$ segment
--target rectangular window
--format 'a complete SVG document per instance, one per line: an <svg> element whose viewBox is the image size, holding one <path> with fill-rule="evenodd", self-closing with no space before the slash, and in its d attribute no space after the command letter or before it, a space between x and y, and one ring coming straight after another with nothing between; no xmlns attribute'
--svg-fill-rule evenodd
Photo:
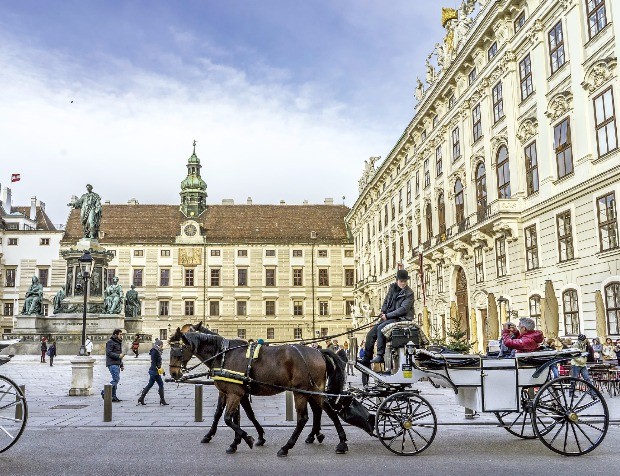
<svg viewBox="0 0 620 476"><path fill-rule="evenodd" d="M471 69L468 76L470 86L474 83L477 77L477 71L475 67Z"/></svg>
<svg viewBox="0 0 620 476"><path fill-rule="evenodd" d="M407 182L406 189L406 201L407 205L410 205L412 200L411 181L412 180L408 180Z"/></svg>
<svg viewBox="0 0 620 476"><path fill-rule="evenodd" d="M322 316L328 316L328 301L319 301L319 315Z"/></svg>
<svg viewBox="0 0 620 476"><path fill-rule="evenodd" d="M424 273L424 277L425 291L427 297L429 297L431 293L431 285L430 274L430 270L426 269Z"/></svg>
<svg viewBox="0 0 620 476"><path fill-rule="evenodd" d="M294 257L303 257L303 250L293 250L292 255Z"/></svg>
<svg viewBox="0 0 620 476"><path fill-rule="evenodd" d="M430 186L430 159L428 158L424 160L424 187L425 189Z"/></svg>
<svg viewBox="0 0 620 476"><path fill-rule="evenodd" d="M163 257L170 257L171 255L170 251L169 249L165 249L160 251L160 256Z"/></svg>
<svg viewBox="0 0 620 476"><path fill-rule="evenodd" d="M573 247L573 242L571 220L571 215L570 211L566 211L557 215L558 240L559 256L560 263L574 258Z"/></svg>
<svg viewBox="0 0 620 476"><path fill-rule="evenodd" d="M160 340L165 341L168 339L168 334L167 329L160 329L159 332Z"/></svg>
<svg viewBox="0 0 620 476"><path fill-rule="evenodd" d="M276 255L275 250L266 250L265 252L265 256L270 257L275 257Z"/></svg>
<svg viewBox="0 0 620 476"><path fill-rule="evenodd" d="M496 239L496 253L497 275L498 278L503 277L507 275L506 256L505 242L506 242L505 238L501 237Z"/></svg>
<svg viewBox="0 0 620 476"><path fill-rule="evenodd" d="M162 268L164 269L160 269L160 286L169 286L170 284L170 269Z"/></svg>
<svg viewBox="0 0 620 476"><path fill-rule="evenodd" d="M185 269L185 286L194 286L194 269Z"/></svg>
<svg viewBox="0 0 620 476"><path fill-rule="evenodd" d="M240 257L247 257L248 255L248 250L242 249L241 249L237 251L237 256Z"/></svg>
<svg viewBox="0 0 620 476"><path fill-rule="evenodd" d="M328 257L328 251L324 249L320 250L318 250L318 257Z"/></svg>
<svg viewBox="0 0 620 476"><path fill-rule="evenodd" d="M528 53L524 58L519 64L520 85L521 93L521 99L524 100L528 97L533 93L533 85L531 63L530 55Z"/></svg>
<svg viewBox="0 0 620 476"><path fill-rule="evenodd" d="M594 99L594 103L596 131L599 158L618 147L617 130L615 116L615 108L612 88L611 87Z"/></svg>
<svg viewBox="0 0 620 476"><path fill-rule="evenodd" d="M472 110L472 117L473 127L472 129L474 142L478 141L482 136L481 113L481 107L479 102Z"/></svg>
<svg viewBox="0 0 620 476"><path fill-rule="evenodd" d="M265 271L265 286L267 286L272 287L276 285L275 268L266 268Z"/></svg>
<svg viewBox="0 0 620 476"><path fill-rule="evenodd" d="M217 249L213 249L211 250L210 251L210 256L217 257L221 256L221 250Z"/></svg>
<svg viewBox="0 0 620 476"><path fill-rule="evenodd" d="M345 258L352 258L354 255L354 250L348 249L350 250L345 250L344 253ZM374 225L373 227L373 236L374 234Z"/></svg>
<svg viewBox="0 0 620 476"><path fill-rule="evenodd" d="M50 245L50 239L48 238L41 238L40 241L40 245L42 246L46 246Z"/></svg>
<svg viewBox="0 0 620 476"><path fill-rule="evenodd" d="M220 279L220 269L218 268L214 268L210 270L210 286L217 287L221 286Z"/></svg>
<svg viewBox="0 0 620 476"><path fill-rule="evenodd" d="M403 211L403 205L402 194L402 190L403 189L399 190L398 205L398 209L399 213L402 213ZM370 236L369 234L368 232L368 236Z"/></svg>
<svg viewBox="0 0 620 476"><path fill-rule="evenodd" d="M321 337L325 337L329 335L328 328L321 328L320 332L321 336Z"/></svg>
<svg viewBox="0 0 620 476"><path fill-rule="evenodd" d="M212 316L219 316L220 314L220 302L217 300L213 300L209 301L209 315Z"/></svg>
<svg viewBox="0 0 620 476"><path fill-rule="evenodd" d="M533 270L539 268L538 252L537 235L536 226L532 225L524 229L525 235L526 261L527 265L527 270Z"/></svg>
<svg viewBox="0 0 620 476"><path fill-rule="evenodd" d="M275 339L275 328L271 327L270 327L268 328L267 329L267 339L271 340Z"/></svg>
<svg viewBox="0 0 620 476"><path fill-rule="evenodd" d="M539 178L538 171L537 154L536 143L535 141L525 147L526 176L527 186L527 191L528 195L538 192L539 188Z"/></svg>
<svg viewBox="0 0 620 476"><path fill-rule="evenodd" d="M319 271L318 275L319 281L318 285L321 286L329 286L329 278L328 269L326 268L321 268L317 271Z"/></svg>
<svg viewBox="0 0 620 476"><path fill-rule="evenodd" d="M417 172L416 170L415 183L415 191L416 197L419 196L420 190L420 174L419 169ZM387 226L387 221L386 224Z"/></svg>
<svg viewBox="0 0 620 476"><path fill-rule="evenodd" d="M437 285L437 289L438 293L443 293L444 291L443 269L443 266L440 262L437 266L436 273Z"/></svg>
<svg viewBox="0 0 620 476"><path fill-rule="evenodd" d="M38 273L39 275L39 280L40 284L44 287L47 287L48 285L49 269L47 268L41 268Z"/></svg>
<svg viewBox="0 0 620 476"><path fill-rule="evenodd" d="M617 210L615 199L615 193L612 192L597 199L598 216L599 230L600 250L601 251L617 248L618 246Z"/></svg>
<svg viewBox="0 0 620 476"><path fill-rule="evenodd" d="M133 280L132 282L134 286L139 287L143 286L143 269L134 269L133 272Z"/></svg>
<svg viewBox="0 0 620 476"><path fill-rule="evenodd" d="M106 274L106 286L113 284L113 280L115 276L115 269L107 269Z"/></svg>
<svg viewBox="0 0 620 476"><path fill-rule="evenodd" d="M144 250L134 250L134 254L133 252L134 257L143 257L144 255Z"/></svg>
<svg viewBox="0 0 620 476"><path fill-rule="evenodd" d="M248 282L247 278L248 272L247 268L238 268L237 271L237 285L240 286L247 286Z"/></svg>
<svg viewBox="0 0 620 476"><path fill-rule="evenodd" d="M346 300L345 303L345 314L348 315L346 316L351 315L354 304L354 301L350 300Z"/></svg>
<svg viewBox="0 0 620 476"><path fill-rule="evenodd" d="M556 157L558 179L562 178L572 173L573 173L573 163L571 138L570 119L566 118L554 128L554 146Z"/></svg>
<svg viewBox="0 0 620 476"><path fill-rule="evenodd" d="M515 34L516 33L522 28L525 22L525 13L523 10L517 17L514 23Z"/></svg>
<svg viewBox="0 0 620 476"><path fill-rule="evenodd" d="M243 300L238 300L236 303L237 316L246 316L247 314L247 301Z"/></svg>
<svg viewBox="0 0 620 476"><path fill-rule="evenodd" d="M438 116L436 115L434 115L432 121L432 128L435 129L437 125L438 121Z"/></svg>
<svg viewBox="0 0 620 476"><path fill-rule="evenodd" d="M14 303L10 303L6 302L8 303L4 303L4 307L3 314L5 316L13 316L14 312Z"/></svg>
<svg viewBox="0 0 620 476"><path fill-rule="evenodd" d="M456 103L455 95L454 94L450 96L448 100L448 109L453 109Z"/></svg>
<svg viewBox="0 0 620 476"><path fill-rule="evenodd" d="M265 312L267 316L275 316L276 312L275 311L275 301L271 300L267 301L265 301Z"/></svg>
<svg viewBox="0 0 620 476"><path fill-rule="evenodd" d="M491 61L497 54L498 49L497 42L495 41L488 50L488 60Z"/></svg>
<svg viewBox="0 0 620 476"><path fill-rule="evenodd" d="M348 269L348 268L344 270L345 284L345 286L353 286L354 284L354 270L352 269Z"/></svg>
<svg viewBox="0 0 620 476"><path fill-rule="evenodd" d="M298 340L303 338L303 332L302 328L298 327L296 328L294 328L294 332L293 339L298 339Z"/></svg>
<svg viewBox="0 0 620 476"><path fill-rule="evenodd" d="M503 98L502 83L500 82L494 86L492 90L493 104L494 122L497 122L504 117L503 102Z"/></svg>
<svg viewBox="0 0 620 476"><path fill-rule="evenodd" d="M303 269L301 268L294 268L293 271L293 286L302 286L303 284Z"/></svg>
<svg viewBox="0 0 620 476"><path fill-rule="evenodd" d="M551 30L548 35L549 39L549 47L551 70L552 75L565 63L565 54L563 37L562 24L560 20Z"/></svg>
<svg viewBox="0 0 620 476"><path fill-rule="evenodd" d="M484 268L483 255L483 251L482 247L478 247L474 249L475 269L475 273L476 283L480 283L484 282Z"/></svg>
<svg viewBox="0 0 620 476"><path fill-rule="evenodd" d="M395 220L395 216L396 214L395 209L396 211L395 205L395 201L394 197L392 197L390 202L391 206L391 219L394 220Z"/></svg>
<svg viewBox="0 0 620 476"><path fill-rule="evenodd" d="M194 301L185 301L184 304L184 315L189 316L193 316L194 314Z"/></svg>
<svg viewBox="0 0 620 476"><path fill-rule="evenodd" d="M294 301L293 304L293 315L296 316L302 316L303 314L303 301Z"/></svg>
<svg viewBox="0 0 620 476"><path fill-rule="evenodd" d="M112 256L112 259L115 259L117 254L116 250L109 250L109 254L110 252Z"/></svg>
<svg viewBox="0 0 620 476"><path fill-rule="evenodd" d="M578 297L576 289L569 289L564 291L562 295L564 320L565 324L565 335L576 335L580 334Z"/></svg>
<svg viewBox="0 0 620 476"><path fill-rule="evenodd" d="M18 244L18 239L16 238L8 238L8 246L17 246Z"/></svg>
<svg viewBox="0 0 620 476"><path fill-rule="evenodd" d="M457 126L452 132L452 157L453 161L456 161L461 156L460 145L460 138L459 129Z"/></svg>
<svg viewBox="0 0 620 476"><path fill-rule="evenodd" d="M589 36L591 38L597 35L607 24L605 0L586 0L588 23Z"/></svg>
<svg viewBox="0 0 620 476"><path fill-rule="evenodd" d="M237 331L237 338L245 340L246 338L246 329L242 328L238 328Z"/></svg>
<svg viewBox="0 0 620 476"><path fill-rule="evenodd" d="M169 314L169 301L159 301L159 316L168 316Z"/></svg>
<svg viewBox="0 0 620 476"><path fill-rule="evenodd" d="M436 165L436 175L438 178L441 174L442 176L443 168L442 149L439 145L436 149L435 153Z"/></svg>
<svg viewBox="0 0 620 476"><path fill-rule="evenodd" d="M427 135L426 129L424 129L421 134L421 140L424 141L426 139Z"/></svg>

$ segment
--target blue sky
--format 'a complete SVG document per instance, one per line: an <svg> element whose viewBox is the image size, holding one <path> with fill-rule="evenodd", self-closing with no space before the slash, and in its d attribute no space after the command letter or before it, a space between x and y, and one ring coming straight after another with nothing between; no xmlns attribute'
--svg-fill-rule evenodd
<svg viewBox="0 0 620 476"><path fill-rule="evenodd" d="M197 140L211 204L228 197L242 202L250 195L255 203L302 202L321 203L326 196L351 205L357 196L357 183L366 157L387 154L413 115L415 78L423 75L424 58L441 39L440 4L432 0L354 0L91 1L39 1L21 0L0 2L0 61L7 67L0 71L0 183L5 186L11 173L22 173L22 181L12 187L16 201L27 204L33 194L42 199L55 222L65 222L68 199L90 181L105 200L121 204L134 197L142 203L178 203L178 192L193 139Z"/></svg>

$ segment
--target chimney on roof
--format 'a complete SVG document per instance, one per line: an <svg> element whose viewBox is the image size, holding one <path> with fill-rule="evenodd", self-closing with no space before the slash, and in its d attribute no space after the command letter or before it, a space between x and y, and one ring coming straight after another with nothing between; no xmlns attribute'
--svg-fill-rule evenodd
<svg viewBox="0 0 620 476"><path fill-rule="evenodd" d="M2 202L4 205L5 212L8 214L11 214L11 206L12 208L11 198L12 194L11 193L11 189L7 187L5 187L2 191Z"/></svg>
<svg viewBox="0 0 620 476"><path fill-rule="evenodd" d="M128 200L127 204L132 205L138 205L139 203L137 199L133 198L129 200Z"/></svg>
<svg viewBox="0 0 620 476"><path fill-rule="evenodd" d="M222 205L234 205L234 199L222 199Z"/></svg>
<svg viewBox="0 0 620 476"><path fill-rule="evenodd" d="M308 205L308 200L304 200L303 203L303 205Z"/></svg>
<svg viewBox="0 0 620 476"><path fill-rule="evenodd" d="M286 204L285 200L280 200L280 205L286 205Z"/></svg>
<svg viewBox="0 0 620 476"><path fill-rule="evenodd" d="M105 201L104 202L105 205L110 205L111 201L110 203L110 200L107 200Z"/></svg>
<svg viewBox="0 0 620 476"><path fill-rule="evenodd" d="M31 200L30 213L29 217L31 221L35 221L36 219L36 211L37 201L36 197L32 197Z"/></svg>
<svg viewBox="0 0 620 476"><path fill-rule="evenodd" d="M253 204L252 199L253 198L249 197L247 199L247 205L251 205Z"/></svg>
<svg viewBox="0 0 620 476"><path fill-rule="evenodd" d="M333 205L334 203L334 199L332 198L325 198L324 203L326 205Z"/></svg>

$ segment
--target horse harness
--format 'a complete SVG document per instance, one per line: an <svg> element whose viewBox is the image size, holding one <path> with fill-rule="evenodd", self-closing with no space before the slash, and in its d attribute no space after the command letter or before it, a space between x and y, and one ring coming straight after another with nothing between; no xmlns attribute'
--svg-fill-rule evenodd
<svg viewBox="0 0 620 476"><path fill-rule="evenodd" d="M262 344L254 342L250 343L247 347L246 358L248 358L248 363L245 373L227 369L224 367L226 354L230 350L229 347L230 344L228 339L223 339L220 351L222 355L221 364L219 368L213 367L210 373L213 380L216 381L223 381L243 385L248 387L252 380L251 375L252 365L254 360L258 359L259 354Z"/></svg>

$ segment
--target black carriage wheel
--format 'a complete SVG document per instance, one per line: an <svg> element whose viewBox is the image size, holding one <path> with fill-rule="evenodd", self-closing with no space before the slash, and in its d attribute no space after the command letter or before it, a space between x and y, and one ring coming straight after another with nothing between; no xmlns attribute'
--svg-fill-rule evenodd
<svg viewBox="0 0 620 476"><path fill-rule="evenodd" d="M389 396L382 402L377 411L375 425L376 436L387 449L396 454L410 456L420 453L430 446L436 434L437 428L437 419L434 411L429 403L415 392L404 391Z"/></svg>
<svg viewBox="0 0 620 476"><path fill-rule="evenodd" d="M18 441L24 430L26 425L28 414L26 399L19 388L13 381L6 377L0 375L0 453L6 451Z"/></svg>
<svg viewBox="0 0 620 476"><path fill-rule="evenodd" d="M532 423L532 401L535 391L534 387L521 388L521 400L520 405L521 411L518 412L514 411L494 412L502 427L511 434L524 439L533 439L537 438Z"/></svg>
<svg viewBox="0 0 620 476"><path fill-rule="evenodd" d="M578 456L591 452L602 442L607 432L609 421L609 414L607 405L601 394L594 385L579 379L568 377L560 377L543 385L534 400L533 407L534 430L537 436L548 448L557 453L568 456Z"/></svg>

